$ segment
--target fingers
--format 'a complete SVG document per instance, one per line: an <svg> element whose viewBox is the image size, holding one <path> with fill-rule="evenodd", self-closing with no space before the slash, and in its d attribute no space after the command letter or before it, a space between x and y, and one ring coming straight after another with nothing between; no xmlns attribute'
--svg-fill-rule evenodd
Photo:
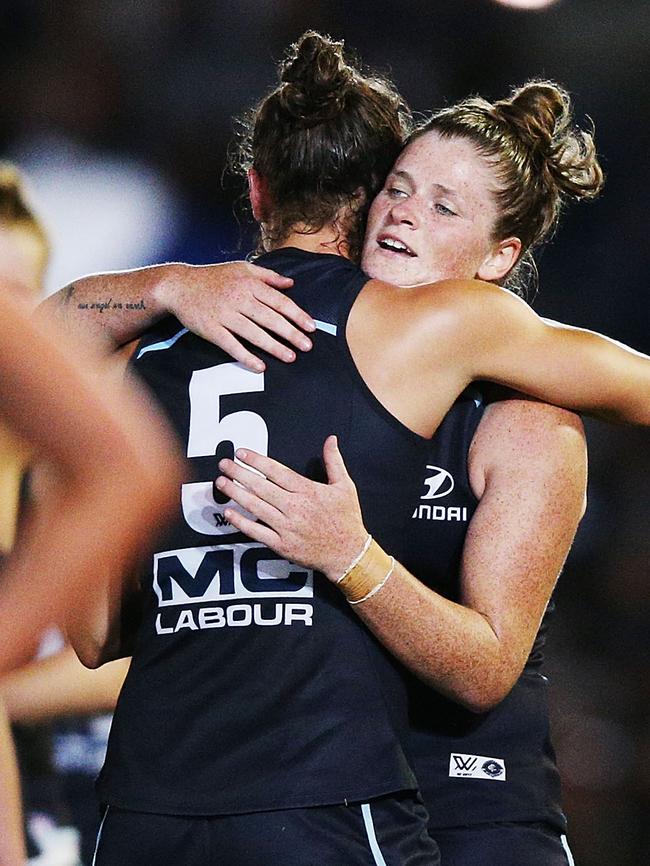
<svg viewBox="0 0 650 866"><path fill-rule="evenodd" d="M286 318L284 313L278 312L263 299L256 298L250 308L246 310L246 314L256 323L273 332L285 340L303 351L307 351L312 348L312 342L303 332L297 328Z"/></svg>
<svg viewBox="0 0 650 866"><path fill-rule="evenodd" d="M254 278L258 278L269 286L277 289L284 290L291 288L293 285L293 279L279 274L271 269L265 268L249 262L249 267Z"/></svg>
<svg viewBox="0 0 650 866"><path fill-rule="evenodd" d="M283 513L287 511L287 501L288 495L287 491L258 473L247 468L231 460L224 459L219 462L219 470L226 476L242 485L248 490Z"/></svg>
<svg viewBox="0 0 650 866"><path fill-rule="evenodd" d="M281 540L279 535L269 527L261 523L251 520L235 509L229 508L224 510L224 516L229 522L233 526L254 540L263 543L267 548L276 549Z"/></svg>
<svg viewBox="0 0 650 866"><path fill-rule="evenodd" d="M251 513L272 527L276 527L283 516L275 507L266 502L248 489L237 484L226 476L222 475L217 478L216 483L217 488L235 502L240 505L247 511Z"/></svg>
<svg viewBox="0 0 650 866"><path fill-rule="evenodd" d="M296 356L295 352L275 339L271 334L255 323L250 313L239 313L229 325L233 332L259 348L282 361L289 363L295 360Z"/></svg>
<svg viewBox="0 0 650 866"><path fill-rule="evenodd" d="M265 365L263 361L257 357L242 345L236 337L226 328L220 327L209 339L229 355L253 372L261 372L265 370ZM254 344L254 340L249 341Z"/></svg>
<svg viewBox="0 0 650 866"><path fill-rule="evenodd" d="M305 483L310 484L314 483L275 460L251 450L238 449L235 456L242 462L254 468L268 479L286 491L293 492L299 492L304 488Z"/></svg>
<svg viewBox="0 0 650 866"><path fill-rule="evenodd" d="M316 331L316 325L312 317L303 310L290 298L282 292L264 288L255 295L259 300L287 319L291 320L304 330L311 332Z"/></svg>
<svg viewBox="0 0 650 866"><path fill-rule="evenodd" d="M339 450L337 437L333 435L327 438L324 444L323 451L323 458L329 483L332 484L350 479L342 456Z"/></svg>

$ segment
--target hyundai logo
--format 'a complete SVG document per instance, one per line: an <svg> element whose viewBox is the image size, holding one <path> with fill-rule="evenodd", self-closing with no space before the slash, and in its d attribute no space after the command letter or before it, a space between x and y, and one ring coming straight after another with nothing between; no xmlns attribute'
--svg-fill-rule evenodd
<svg viewBox="0 0 650 866"><path fill-rule="evenodd" d="M425 494L419 498L427 500L444 497L452 492L454 488L454 480L451 474L445 469L439 467L427 465L427 469L434 473L424 480L424 483L428 488Z"/></svg>

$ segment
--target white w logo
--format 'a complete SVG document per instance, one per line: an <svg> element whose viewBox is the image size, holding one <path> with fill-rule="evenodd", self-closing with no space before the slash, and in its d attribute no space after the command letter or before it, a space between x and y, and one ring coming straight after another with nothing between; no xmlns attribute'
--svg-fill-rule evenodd
<svg viewBox="0 0 650 866"><path fill-rule="evenodd" d="M477 763L477 758L474 756L464 756L457 754L453 754L452 756L456 769L462 771L469 772L474 769Z"/></svg>

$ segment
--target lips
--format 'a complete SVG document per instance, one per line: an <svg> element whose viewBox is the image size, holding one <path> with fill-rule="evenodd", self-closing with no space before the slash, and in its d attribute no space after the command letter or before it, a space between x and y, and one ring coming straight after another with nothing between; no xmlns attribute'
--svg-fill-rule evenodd
<svg viewBox="0 0 650 866"><path fill-rule="evenodd" d="M377 239L377 243L381 249L400 255L404 255L408 257L416 257L416 253L402 241L390 235L380 235Z"/></svg>

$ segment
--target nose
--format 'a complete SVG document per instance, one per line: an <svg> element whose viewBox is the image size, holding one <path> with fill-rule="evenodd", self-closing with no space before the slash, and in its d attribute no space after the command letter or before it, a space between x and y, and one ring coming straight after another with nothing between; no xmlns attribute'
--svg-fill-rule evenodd
<svg viewBox="0 0 650 866"><path fill-rule="evenodd" d="M393 203L390 213L392 221L396 224L406 225L413 228L416 226L416 217L414 209L411 204L409 199L402 199Z"/></svg>

